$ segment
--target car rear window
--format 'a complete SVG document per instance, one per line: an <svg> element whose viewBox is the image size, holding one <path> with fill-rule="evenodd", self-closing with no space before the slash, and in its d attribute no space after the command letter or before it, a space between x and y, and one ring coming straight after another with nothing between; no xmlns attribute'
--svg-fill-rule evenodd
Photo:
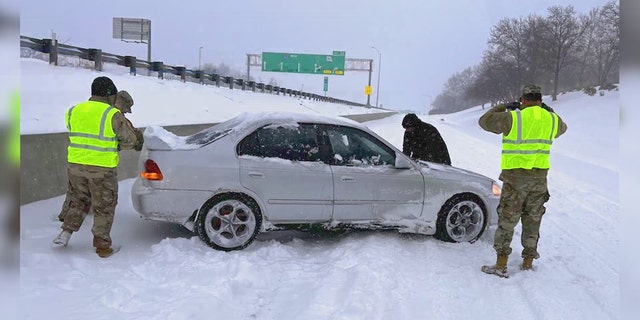
<svg viewBox="0 0 640 320"><path fill-rule="evenodd" d="M204 146L209 144L222 137L229 133L233 129L223 128L219 128L218 126L214 126L201 131L193 135L187 137L185 141L187 144Z"/></svg>

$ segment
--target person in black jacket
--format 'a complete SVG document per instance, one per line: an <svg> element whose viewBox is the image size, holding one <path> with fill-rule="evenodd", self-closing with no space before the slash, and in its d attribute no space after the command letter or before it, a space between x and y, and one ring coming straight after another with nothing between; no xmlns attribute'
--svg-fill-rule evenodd
<svg viewBox="0 0 640 320"><path fill-rule="evenodd" d="M447 146L439 132L434 126L420 120L416 114L410 113L403 118L402 125L405 130L403 142L403 153L415 159L450 165L451 162Z"/></svg>

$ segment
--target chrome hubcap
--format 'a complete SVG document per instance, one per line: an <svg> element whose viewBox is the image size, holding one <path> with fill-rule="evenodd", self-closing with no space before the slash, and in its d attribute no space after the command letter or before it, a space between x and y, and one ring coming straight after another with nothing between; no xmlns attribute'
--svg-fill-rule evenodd
<svg viewBox="0 0 640 320"><path fill-rule="evenodd" d="M246 205L240 201L236 200L227 200L218 203L209 210L205 218L205 230L207 235L212 242L222 247L229 248L240 246L247 242L253 234L256 228L256 221L253 211Z"/></svg>
<svg viewBox="0 0 640 320"><path fill-rule="evenodd" d="M457 242L467 242L476 238L480 233L484 224L484 215L482 210L479 205L472 201L467 200L458 203L448 212L446 224L447 232L452 239Z"/></svg>

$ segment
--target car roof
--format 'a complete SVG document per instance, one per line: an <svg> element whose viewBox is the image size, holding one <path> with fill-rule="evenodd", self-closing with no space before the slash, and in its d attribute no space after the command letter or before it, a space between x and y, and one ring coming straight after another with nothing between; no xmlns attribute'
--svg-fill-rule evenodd
<svg viewBox="0 0 640 320"><path fill-rule="evenodd" d="M297 126L301 123L310 123L347 126L357 128L375 135L372 131L362 124L350 119L334 116L329 116L317 114L311 114L292 112L253 112L249 113L245 112L223 122L217 124L185 138L186 145L194 145L203 146L209 144L222 137L229 135L233 137L232 139L237 139L261 127L274 125L291 126ZM173 147L173 149L184 149L180 147Z"/></svg>
<svg viewBox="0 0 640 320"><path fill-rule="evenodd" d="M241 131L250 130L267 125L272 124L316 123L323 124L342 125L358 127L366 130L365 126L359 123L349 119L336 116L330 116L318 114L312 114L292 112L255 112L251 113L242 113L233 118L219 124L215 127L233 129L236 131Z"/></svg>

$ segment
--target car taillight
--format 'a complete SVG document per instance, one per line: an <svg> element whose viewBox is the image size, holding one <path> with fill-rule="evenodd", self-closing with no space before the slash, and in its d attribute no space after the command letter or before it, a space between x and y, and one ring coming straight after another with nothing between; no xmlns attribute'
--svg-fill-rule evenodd
<svg viewBox="0 0 640 320"><path fill-rule="evenodd" d="M145 161L144 165L144 169L145 170L140 173L141 177L148 180L152 180L159 181L163 179L163 177L162 173L159 168L159 167L153 160L149 159Z"/></svg>

